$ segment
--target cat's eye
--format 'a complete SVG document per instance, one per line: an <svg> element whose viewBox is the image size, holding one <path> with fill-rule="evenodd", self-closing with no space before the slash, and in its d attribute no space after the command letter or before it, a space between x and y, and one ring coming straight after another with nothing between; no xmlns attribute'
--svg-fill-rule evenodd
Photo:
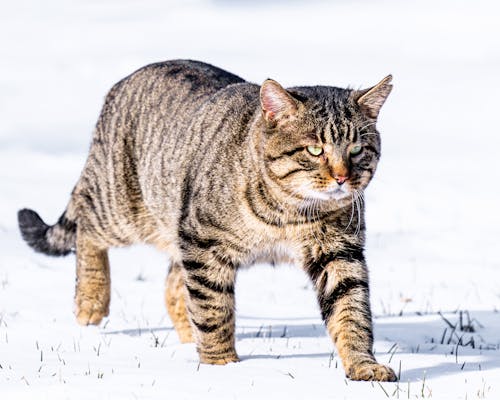
<svg viewBox="0 0 500 400"><path fill-rule="evenodd" d="M360 145L353 145L350 150L350 154L354 156L360 154L362 150L362 146Z"/></svg>
<svg viewBox="0 0 500 400"><path fill-rule="evenodd" d="M309 153L314 156L318 156L322 154L323 152L323 148L319 146L307 146L307 148L306 148Z"/></svg>

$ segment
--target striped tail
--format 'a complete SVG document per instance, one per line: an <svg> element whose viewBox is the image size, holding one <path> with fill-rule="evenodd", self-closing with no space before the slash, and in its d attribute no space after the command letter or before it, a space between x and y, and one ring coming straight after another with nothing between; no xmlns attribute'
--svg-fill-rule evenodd
<svg viewBox="0 0 500 400"><path fill-rule="evenodd" d="M38 252L53 256L64 256L74 251L76 239L76 222L68 218L65 211L55 225L50 226L45 223L35 211L28 209L23 209L18 211L18 222L22 237L27 243L31 247Z"/></svg>

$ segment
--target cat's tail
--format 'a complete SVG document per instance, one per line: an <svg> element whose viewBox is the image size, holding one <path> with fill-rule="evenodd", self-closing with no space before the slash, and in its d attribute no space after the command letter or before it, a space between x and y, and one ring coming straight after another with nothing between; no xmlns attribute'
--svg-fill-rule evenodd
<svg viewBox="0 0 500 400"><path fill-rule="evenodd" d="M55 225L50 226L45 223L35 211L28 209L22 209L18 211L18 222L22 237L27 243L31 247L38 252L53 256L64 256L74 251L76 240L76 222L74 218L70 218L68 210L65 211Z"/></svg>

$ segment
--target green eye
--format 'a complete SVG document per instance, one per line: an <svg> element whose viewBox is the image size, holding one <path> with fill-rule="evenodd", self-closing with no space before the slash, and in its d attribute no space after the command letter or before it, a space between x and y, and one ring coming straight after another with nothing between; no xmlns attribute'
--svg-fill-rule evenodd
<svg viewBox="0 0 500 400"><path fill-rule="evenodd" d="M314 156L318 156L322 154L323 152L323 148L319 146L307 146L307 148L306 148L309 153Z"/></svg>
<svg viewBox="0 0 500 400"><path fill-rule="evenodd" d="M362 146L360 145L354 145L350 150L350 154L353 155L358 155L362 150Z"/></svg>

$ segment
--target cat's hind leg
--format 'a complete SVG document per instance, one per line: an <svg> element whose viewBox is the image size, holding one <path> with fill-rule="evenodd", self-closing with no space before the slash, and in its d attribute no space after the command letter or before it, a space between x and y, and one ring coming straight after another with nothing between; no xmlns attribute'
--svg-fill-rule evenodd
<svg viewBox="0 0 500 400"><path fill-rule="evenodd" d="M107 249L101 248L97 245L86 235L79 230L77 233L76 248L77 266L77 271L75 294L75 314L78 322L82 325L96 325L100 323L103 318L109 314L110 292L110 273Z"/></svg>
<svg viewBox="0 0 500 400"><path fill-rule="evenodd" d="M165 296L165 300L168 312L181 342L182 343L189 343L194 341L190 322L186 306L186 298L187 294L183 275L182 268L179 264L173 263L172 264L169 269L166 281Z"/></svg>

